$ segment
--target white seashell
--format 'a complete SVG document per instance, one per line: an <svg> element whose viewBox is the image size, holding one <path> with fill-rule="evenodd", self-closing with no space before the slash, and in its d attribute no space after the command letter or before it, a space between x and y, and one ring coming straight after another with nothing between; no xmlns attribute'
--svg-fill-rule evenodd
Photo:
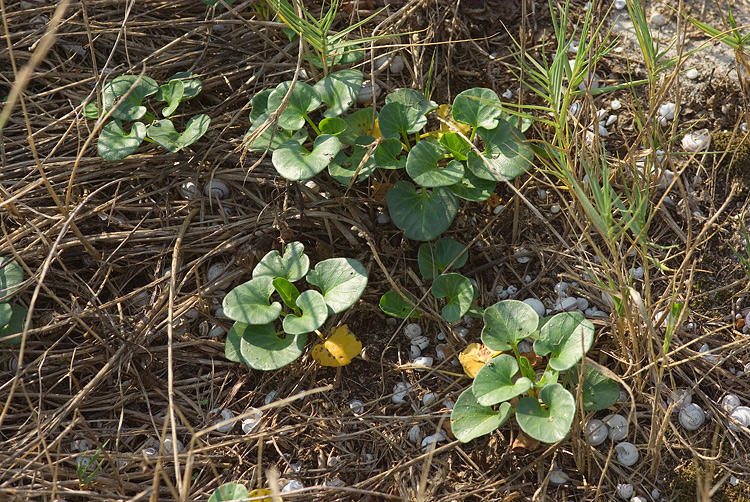
<svg viewBox="0 0 750 502"><path fill-rule="evenodd" d="M608 127L614 124L618 120L618 116L616 115L612 115L607 118L605 125L606 126Z"/></svg>
<svg viewBox="0 0 750 502"><path fill-rule="evenodd" d="M667 17L660 13L655 13L651 16L650 20L651 24L652 24L659 27L666 25L669 21Z"/></svg>
<svg viewBox="0 0 750 502"><path fill-rule="evenodd" d="M734 476L730 476L729 482L731 486L737 486L739 483L739 479Z"/></svg>
<svg viewBox="0 0 750 502"><path fill-rule="evenodd" d="M598 131L599 135L606 138L607 137L609 137L609 133L605 126L601 125L598 126Z"/></svg>
<svg viewBox="0 0 750 502"><path fill-rule="evenodd" d="M741 406L741 402L739 396L732 394L727 394L722 398L721 403L722 408L728 413L732 413L737 407Z"/></svg>
<svg viewBox="0 0 750 502"><path fill-rule="evenodd" d="M502 93L502 97L509 100L513 98L514 96L513 91L510 89L508 89Z"/></svg>
<svg viewBox="0 0 750 502"><path fill-rule="evenodd" d="M621 390L620 393L618 400L620 402L626 402L629 400L629 396L626 390Z"/></svg>
<svg viewBox="0 0 750 502"><path fill-rule="evenodd" d="M379 225L384 225L388 224L391 220L388 214L384 212L379 212L377 215L376 220Z"/></svg>
<svg viewBox="0 0 750 502"><path fill-rule="evenodd" d="M390 70L395 73L400 73L404 70L405 64L403 59L400 55L396 55L391 62L390 66Z"/></svg>
<svg viewBox="0 0 750 502"><path fill-rule="evenodd" d="M690 391L686 389L679 389L674 391L670 391L667 397L668 403L671 406L674 402L674 407L677 411L692 403L692 395Z"/></svg>
<svg viewBox="0 0 750 502"><path fill-rule="evenodd" d="M596 419L592 419L587 422L585 426L585 434L587 440L591 446L597 446L602 444L607 439L609 432L607 425L602 420Z"/></svg>
<svg viewBox="0 0 750 502"><path fill-rule="evenodd" d="M626 6L626 0L615 0L614 4L614 8L617 10L621 10L625 8Z"/></svg>
<svg viewBox="0 0 750 502"><path fill-rule="evenodd" d="M563 297L566 296L566 292L568 288L568 283L563 281L560 282L556 284L555 284L553 288L555 293L558 295Z"/></svg>
<svg viewBox="0 0 750 502"><path fill-rule="evenodd" d="M708 129L705 128L697 131L690 131L685 134L681 140L681 144L684 150L688 152L698 152L709 148L711 141L711 135Z"/></svg>
<svg viewBox="0 0 750 502"><path fill-rule="evenodd" d="M443 332L439 332L437 335L437 340L440 341L445 341L446 339L445 335Z"/></svg>
<svg viewBox="0 0 750 502"><path fill-rule="evenodd" d="M466 328L462 327L455 329L455 332L458 336L463 337L467 336L469 334L470 330Z"/></svg>
<svg viewBox="0 0 750 502"><path fill-rule="evenodd" d="M379 85L368 80L364 82L362 87L357 98L357 103L365 105L370 104L375 100L375 98L379 97L382 91Z"/></svg>
<svg viewBox="0 0 750 502"><path fill-rule="evenodd" d="M436 355L438 360L442 361L446 359L445 347L450 347L444 344L441 344L436 347Z"/></svg>
<svg viewBox="0 0 750 502"><path fill-rule="evenodd" d="M259 409L252 407L245 411L252 413L249 417L242 420L241 425L244 434L249 434L257 430L261 423L262 413Z"/></svg>
<svg viewBox="0 0 750 502"><path fill-rule="evenodd" d="M364 404L362 401L358 400L354 400L350 402L349 406L352 411L355 415L362 415L364 412Z"/></svg>
<svg viewBox="0 0 750 502"><path fill-rule="evenodd" d="M72 451L82 451L80 452L91 450L93 447L92 443L86 439L79 439L72 442L70 447Z"/></svg>
<svg viewBox="0 0 750 502"><path fill-rule="evenodd" d="M633 269L631 269L631 276L635 279L642 279L644 276L645 272L643 267L637 267Z"/></svg>
<svg viewBox="0 0 750 502"><path fill-rule="evenodd" d="M535 298L528 298L522 301L532 307L539 317L543 317L546 310L544 304L539 300Z"/></svg>
<svg viewBox="0 0 750 502"><path fill-rule="evenodd" d="M582 311L586 310L588 308L589 304L588 300L585 298L578 298L576 299L577 305L577 310Z"/></svg>
<svg viewBox="0 0 750 502"><path fill-rule="evenodd" d="M647 502L647 501L644 497L638 496L634 496L631 500L631 502Z"/></svg>
<svg viewBox="0 0 750 502"><path fill-rule="evenodd" d="M156 448L152 447L147 447L142 449L143 454L150 457L155 456L159 453L158 452Z"/></svg>
<svg viewBox="0 0 750 502"><path fill-rule="evenodd" d="M204 193L207 197L220 199L224 199L229 197L231 193L229 186L225 183L221 181L217 180L213 180L204 187Z"/></svg>
<svg viewBox="0 0 750 502"><path fill-rule="evenodd" d="M499 299L502 300L507 299L509 295L506 289L499 286L496 289L497 294Z"/></svg>
<svg viewBox="0 0 750 502"><path fill-rule="evenodd" d="M405 402L406 397L411 390L411 386L403 382L398 382L394 387L393 392L392 401L397 404L401 404Z"/></svg>
<svg viewBox="0 0 750 502"><path fill-rule="evenodd" d="M226 269L226 265L222 262L213 263L209 268L207 272L207 282L211 283L219 279L222 275Z"/></svg>
<svg viewBox="0 0 750 502"><path fill-rule="evenodd" d="M659 499L659 498L661 494L659 489L658 488L654 488L651 492L651 497L655 500Z"/></svg>
<svg viewBox="0 0 750 502"><path fill-rule="evenodd" d="M661 117L667 120L673 120L675 115L675 111L676 107L675 103L669 102L663 104L658 107L657 113L658 117Z"/></svg>
<svg viewBox="0 0 750 502"><path fill-rule="evenodd" d="M420 444L422 440L423 436L422 430L418 425L414 425L409 429L408 433L408 437L409 441L415 444Z"/></svg>
<svg viewBox="0 0 750 502"><path fill-rule="evenodd" d="M14 357L12 357L8 360L8 364L7 364L9 371L15 372L18 368L18 359Z"/></svg>
<svg viewBox="0 0 750 502"><path fill-rule="evenodd" d="M179 188L180 194L186 199L193 199L199 195L199 190L196 184L192 181L188 181L181 184Z"/></svg>
<svg viewBox="0 0 750 502"><path fill-rule="evenodd" d="M615 111L618 110L622 108L622 104L619 100L615 99L611 101L610 105L610 109Z"/></svg>
<svg viewBox="0 0 750 502"><path fill-rule="evenodd" d="M685 405L680 411L679 416L680 424L686 429L690 431L694 431L699 429L705 421L705 414L699 406L693 403Z"/></svg>
<svg viewBox="0 0 750 502"><path fill-rule="evenodd" d="M517 287L513 285L509 285L506 289L508 295L512 297L514 295L518 292L518 288Z"/></svg>
<svg viewBox="0 0 750 502"><path fill-rule="evenodd" d="M454 408L455 404L455 402L451 399L445 399L442 404L447 409L453 410L452 409Z"/></svg>
<svg viewBox="0 0 750 502"><path fill-rule="evenodd" d="M290 480L282 487L281 492L283 493L287 493L293 491L304 489L304 486L300 481L296 480Z"/></svg>
<svg viewBox="0 0 750 502"><path fill-rule="evenodd" d="M176 439L171 436L164 438L164 451L169 454L173 454L176 448L178 454L184 450L184 446L182 442L178 439Z"/></svg>
<svg viewBox="0 0 750 502"><path fill-rule="evenodd" d="M566 297L560 301L560 309L567 312L574 311L578 308L578 303L576 297Z"/></svg>
<svg viewBox="0 0 750 502"><path fill-rule="evenodd" d="M217 408L212 410L208 413L213 414L221 413L221 419L214 422L214 425L224 421L233 419L235 415L231 410L227 409L220 410ZM227 433L231 431L234 426L234 421L233 421L217 427L216 426L216 431L222 433Z"/></svg>
<svg viewBox="0 0 750 502"><path fill-rule="evenodd" d="M84 456L81 456L76 458L76 464L78 468L84 471L86 471L90 465L92 461L92 459L88 457Z"/></svg>
<svg viewBox="0 0 750 502"><path fill-rule="evenodd" d="M628 436L628 424L627 420L624 416L617 414L610 414L601 420L609 427L609 432L608 437L613 441L619 441Z"/></svg>
<svg viewBox="0 0 750 502"><path fill-rule="evenodd" d="M638 462L639 458L639 453L636 447L632 443L628 442L620 442L615 446L615 450L617 454L617 461L621 464L625 466L633 466Z"/></svg>
<svg viewBox="0 0 750 502"><path fill-rule="evenodd" d="M415 323L408 323L404 328L404 332L408 339L412 339L422 334L422 329L420 325Z"/></svg>
<svg viewBox="0 0 750 502"><path fill-rule="evenodd" d="M552 214L556 214L560 212L561 210L560 206L556 204L550 207L550 211Z"/></svg>
<svg viewBox="0 0 750 502"><path fill-rule="evenodd" d="M429 338L425 336L420 335L415 337L411 340L413 345L418 347L420 350L424 350L429 346L430 342Z"/></svg>
<svg viewBox="0 0 750 502"><path fill-rule="evenodd" d="M695 80L699 78L700 74L698 70L694 68L690 68L686 73L686 77L691 80Z"/></svg>
<svg viewBox="0 0 750 502"><path fill-rule="evenodd" d="M704 344L699 348L699 353L703 354L701 357L708 362L712 364L716 364L719 360L719 356L714 354L709 353L711 349L708 344Z"/></svg>
<svg viewBox="0 0 750 502"><path fill-rule="evenodd" d="M420 357L421 355L421 350L418 346L414 345L411 345L410 350L410 359L414 360Z"/></svg>
<svg viewBox="0 0 750 502"><path fill-rule="evenodd" d="M437 443L445 441L448 439L442 430L434 434L426 436L421 442L422 449L427 449L431 445L437 444Z"/></svg>
<svg viewBox="0 0 750 502"><path fill-rule="evenodd" d="M422 401L425 406L428 406L437 400L439 396L437 393L426 393L423 397Z"/></svg>
<svg viewBox="0 0 750 502"><path fill-rule="evenodd" d="M739 431L739 426L746 427L750 426L750 407L744 406L737 406L732 412L729 418L729 428L734 431Z"/></svg>
<svg viewBox="0 0 750 502"><path fill-rule="evenodd" d="M517 258L517 262L520 264L525 264L530 262L531 261L531 257L527 256L521 256Z"/></svg>
<svg viewBox="0 0 750 502"><path fill-rule="evenodd" d="M569 481L569 477L564 471L557 469L550 471L549 480L551 484L556 485L560 485L564 484Z"/></svg>
<svg viewBox="0 0 750 502"><path fill-rule="evenodd" d="M329 480L324 482L322 486L334 487L338 487L345 486L345 483L337 476Z"/></svg>
<svg viewBox="0 0 750 502"><path fill-rule="evenodd" d="M525 340L523 340L518 343L517 348L518 352L521 354L527 353L532 351L532 345L528 342Z"/></svg>
<svg viewBox="0 0 750 502"><path fill-rule="evenodd" d="M213 325L207 336L211 338L214 338L219 337L224 335L227 331L223 326L219 325Z"/></svg>
<svg viewBox="0 0 750 502"><path fill-rule="evenodd" d="M278 394L276 390L271 390L266 396L264 399L264 404L267 405L274 401L277 395Z"/></svg>
<svg viewBox="0 0 750 502"><path fill-rule="evenodd" d="M417 358L413 361L415 365L418 365L423 366L428 368L432 366L433 362L433 358L429 356L422 356ZM422 369L417 369L417 371L425 371Z"/></svg>
<svg viewBox="0 0 750 502"><path fill-rule="evenodd" d="M634 492L634 488L632 484L618 484L616 489L619 496L624 499L628 500L632 497Z"/></svg>

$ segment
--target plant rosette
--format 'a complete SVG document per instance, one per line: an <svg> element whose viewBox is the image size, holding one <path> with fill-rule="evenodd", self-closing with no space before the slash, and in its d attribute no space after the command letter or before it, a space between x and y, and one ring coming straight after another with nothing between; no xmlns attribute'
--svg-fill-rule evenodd
<svg viewBox="0 0 750 502"><path fill-rule="evenodd" d="M205 114L199 114L189 119L183 132L178 132L170 118L175 112L180 103L193 98L199 94L202 89L201 81L187 72L180 72L171 76L166 84L159 86L156 81L147 76L129 75L120 75L107 84L102 90L102 113L105 118L109 117L113 119L104 125L97 141L97 149L99 156L110 162L121 160L134 153L144 140L158 144L168 151L174 153L194 143L207 132L211 119ZM160 112L163 119L157 120L158 111L152 114L144 104L144 100L152 95L157 102L167 103ZM100 113L96 103L87 103L84 110L86 117L97 119ZM127 122L132 122L129 132L125 131Z"/></svg>
<svg viewBox="0 0 750 502"><path fill-rule="evenodd" d="M458 212L460 200L480 202L489 198L498 183L508 181L527 172L532 167L533 153L522 132L510 123L497 94L488 89L474 88L460 93L450 107L441 107L414 89L398 89L385 97L385 103L378 113L370 107L351 111L363 86L363 75L359 70L345 69L330 74L313 85L297 82L292 88L291 81L283 82L274 89L266 89L252 97L250 119L252 125L244 140L251 151L272 151L272 163L281 176L292 181L307 180L326 170L335 179L345 185L364 180L378 169L407 171L385 195L390 218L411 240L426 241L436 239L450 226ZM426 132L428 116L434 114L440 122L440 130ZM276 123L270 126L266 122L279 108L288 94L287 106L276 118Z"/></svg>
<svg viewBox="0 0 750 502"><path fill-rule="evenodd" d="M541 320L532 307L520 301L505 300L485 309L483 317L485 324L481 334L482 341L490 350L504 352L488 360L478 371L470 388L461 393L451 414L452 433L463 443L490 433L501 426L513 415L525 435L542 442L554 443L566 438L574 419L577 406L575 397L577 390L571 391L558 381L564 371L563 384L573 388L580 385L584 410L604 409L614 404L619 396L617 385L591 368L587 368L584 377L580 378L580 362L594 342L594 325L579 312L563 312ZM538 375L527 358L519 353L517 344L528 338L534 340L533 353L546 358L547 367L542 374Z"/></svg>
<svg viewBox="0 0 750 502"><path fill-rule="evenodd" d="M241 362L254 369L267 371L282 368L302 356L307 340L307 334L319 330L330 316L345 311L357 302L365 289L368 279L364 266L356 260L348 258L334 258L321 261L312 269L302 243L294 242L287 245L282 255L277 251L271 251L257 264L252 273L252 279L236 287L225 296L222 304L225 315L235 322L227 334L225 346L225 355L230 361ZM340 346L351 347L345 332L326 341L325 348L331 358L336 359L345 352ZM294 283L304 278L310 285L319 289L309 289L301 292ZM280 331L275 322L282 318Z"/></svg>
<svg viewBox="0 0 750 502"><path fill-rule="evenodd" d="M15 261L8 258L0 258L0 342L11 344L16 344L20 343L26 317L28 312L24 307L8 301L12 296L16 294L23 282L23 268Z"/></svg>

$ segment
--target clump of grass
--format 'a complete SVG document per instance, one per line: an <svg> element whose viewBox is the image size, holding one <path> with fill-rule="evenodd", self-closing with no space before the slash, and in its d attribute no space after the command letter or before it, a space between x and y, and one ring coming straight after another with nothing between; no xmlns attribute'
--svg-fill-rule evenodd
<svg viewBox="0 0 750 502"><path fill-rule="evenodd" d="M743 176L750 176L750 143L745 135L731 131L722 131L715 134L712 139L714 147L717 166L727 169L732 175Z"/></svg>

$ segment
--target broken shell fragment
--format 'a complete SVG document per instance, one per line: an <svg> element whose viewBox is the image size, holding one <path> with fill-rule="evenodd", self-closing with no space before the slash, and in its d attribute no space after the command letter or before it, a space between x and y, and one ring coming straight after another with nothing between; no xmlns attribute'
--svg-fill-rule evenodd
<svg viewBox="0 0 750 502"><path fill-rule="evenodd" d="M415 444L420 444L422 440L423 436L422 430L418 425L414 425L409 429L408 434L409 441Z"/></svg>
<svg viewBox="0 0 750 502"><path fill-rule="evenodd" d="M219 414L220 412L221 418L213 423L218 424L224 422L228 420L232 420L232 421L216 427L216 431L222 433L227 433L231 431L234 426L234 422L232 419L234 418L234 414L231 410L227 409L219 410L217 407L209 412L211 414Z"/></svg>
<svg viewBox="0 0 750 502"><path fill-rule="evenodd" d="M615 446L615 450L617 454L617 461L621 464L625 466L633 466L638 462L639 458L639 453L636 447L632 443L628 442L621 442Z"/></svg>
<svg viewBox="0 0 750 502"><path fill-rule="evenodd" d="M164 439L164 449L168 454L172 454L175 452L180 453L184 450L184 446L182 442L178 439L169 436Z"/></svg>
<svg viewBox="0 0 750 502"><path fill-rule="evenodd" d="M241 424L242 428L244 434L249 434L255 431L259 427L262 416L262 412L256 408L250 408L246 411L252 413L249 417L242 420Z"/></svg>
<svg viewBox="0 0 750 502"><path fill-rule="evenodd" d="M397 404L401 404L405 402L406 397L411 390L411 386L403 382L398 382L394 387L393 392L392 401Z"/></svg>
<svg viewBox="0 0 750 502"><path fill-rule="evenodd" d="M413 338L412 339L412 345L417 346L420 350L424 350L429 346L430 342L429 338L425 336L420 335Z"/></svg>
<svg viewBox="0 0 750 502"><path fill-rule="evenodd" d="M694 431L699 429L705 421L705 413L697 404L691 403L686 405L680 410L679 417L680 424L686 429L690 431Z"/></svg>
<svg viewBox="0 0 750 502"><path fill-rule="evenodd" d="M423 366L428 368L432 366L433 362L433 358L429 356L422 356L417 358L413 361L415 365ZM416 371L424 371L423 369L419 369Z"/></svg>
<svg viewBox="0 0 750 502"><path fill-rule="evenodd" d="M365 105L371 104L375 99L375 98L379 97L382 91L379 85L368 80L369 81L365 81L360 90L359 94L357 98L357 103Z"/></svg>
<svg viewBox="0 0 750 502"><path fill-rule="evenodd" d="M560 485L564 484L570 480L569 476L563 471L559 469L556 469L551 471L549 480L551 484L556 485Z"/></svg>
<svg viewBox="0 0 750 502"><path fill-rule="evenodd" d="M586 422L585 430L586 438L590 445L595 446L601 445L607 438L609 433L608 426L601 420L593 419Z"/></svg>

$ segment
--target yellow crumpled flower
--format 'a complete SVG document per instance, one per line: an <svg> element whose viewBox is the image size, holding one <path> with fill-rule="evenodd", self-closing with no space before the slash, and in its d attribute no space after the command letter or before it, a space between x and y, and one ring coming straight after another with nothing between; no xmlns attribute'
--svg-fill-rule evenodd
<svg viewBox="0 0 750 502"><path fill-rule="evenodd" d="M479 343L471 343L459 353L458 358L467 376L473 379L481 368L492 358L501 353L502 352L493 351L484 345Z"/></svg>
<svg viewBox="0 0 750 502"><path fill-rule="evenodd" d="M316 345L312 351L312 357L323 366L332 367L341 367L349 364L353 358L361 353L362 349L362 344L357 338L354 333L349 330L348 325L342 325L336 329L328 339Z"/></svg>

